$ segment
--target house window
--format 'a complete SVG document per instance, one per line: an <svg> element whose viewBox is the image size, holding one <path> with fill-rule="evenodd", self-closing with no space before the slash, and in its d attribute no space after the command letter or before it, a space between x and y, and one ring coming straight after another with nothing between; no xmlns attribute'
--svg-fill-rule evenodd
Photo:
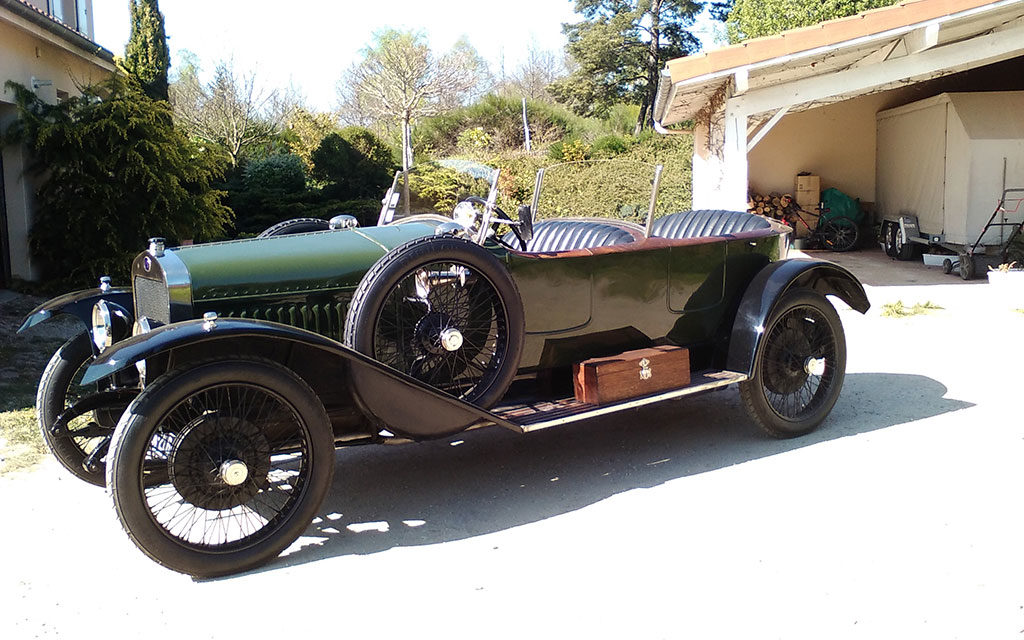
<svg viewBox="0 0 1024 640"><path fill-rule="evenodd" d="M89 31L89 24L87 8L85 0L76 0L77 10L77 23L76 27L78 31L87 36L91 37Z"/></svg>

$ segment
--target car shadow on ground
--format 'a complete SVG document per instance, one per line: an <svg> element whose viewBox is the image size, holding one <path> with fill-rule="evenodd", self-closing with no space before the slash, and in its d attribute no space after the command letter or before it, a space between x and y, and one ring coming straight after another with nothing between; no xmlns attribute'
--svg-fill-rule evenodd
<svg viewBox="0 0 1024 640"><path fill-rule="evenodd" d="M816 433L790 440L775 440L761 435L745 415L736 388L526 435L495 428L473 431L441 441L397 446L355 447L338 451L334 483L315 523L303 534L316 540L256 571L266 571L341 555L368 554L396 547L441 543L499 531L570 512L631 489L651 487L673 480L845 437L881 429L971 407L972 403L946 398L946 387L934 379L917 375L885 373L848 373L842 395L828 420ZM898 418L887 409L904 407Z"/></svg>

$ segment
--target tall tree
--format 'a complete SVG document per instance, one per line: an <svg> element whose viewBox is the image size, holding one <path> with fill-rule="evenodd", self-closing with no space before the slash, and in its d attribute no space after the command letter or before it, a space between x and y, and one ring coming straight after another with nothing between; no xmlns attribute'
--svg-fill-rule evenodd
<svg viewBox="0 0 1024 640"><path fill-rule="evenodd" d="M718 19L722 19L722 14L727 12L725 19L730 41L735 43L745 39L774 35L786 30L812 25L828 20L849 16L860 12L891 5L902 0L728 0L718 3Z"/></svg>
<svg viewBox="0 0 1024 640"><path fill-rule="evenodd" d="M699 41L688 30L703 7L702 3L691 0L575 0L575 10L585 18L581 22L564 24L563 31L568 39L567 50L578 65L574 72L551 86L550 91L559 100L581 115L601 115L614 103L627 102L641 105L636 129L651 124L660 71L667 60L691 53L699 49Z"/></svg>
<svg viewBox="0 0 1024 640"><path fill-rule="evenodd" d="M130 0L131 34L125 50L125 55L122 65L124 70L138 81L146 93L153 99L168 100L168 72L170 65L170 58L164 26L164 19L159 9L157 0Z"/></svg>
<svg viewBox="0 0 1024 640"><path fill-rule="evenodd" d="M339 94L343 114L353 114L378 122L390 122L402 127L403 169L408 169L412 164L411 126L416 119L433 115L461 104L477 93L487 79L486 64L467 41L461 40L447 53L439 57L433 54L422 33L400 31L389 29L375 33L373 43L362 51L362 59L350 67L339 86Z"/></svg>

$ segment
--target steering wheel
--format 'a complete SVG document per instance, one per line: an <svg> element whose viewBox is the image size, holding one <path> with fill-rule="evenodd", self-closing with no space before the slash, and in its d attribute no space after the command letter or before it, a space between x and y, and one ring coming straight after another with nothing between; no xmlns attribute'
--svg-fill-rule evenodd
<svg viewBox="0 0 1024 640"><path fill-rule="evenodd" d="M508 225L515 236L523 252L527 250L527 242L520 230L523 222L513 220L499 207L495 204L491 204L485 199L478 196L470 196L461 201L481 205L484 209L483 217L476 220L476 225L483 225L485 222L495 229L495 234L498 227L503 224ZM480 228L467 230L472 234L478 235L480 244L485 236L480 234ZM497 215L488 215L492 212Z"/></svg>

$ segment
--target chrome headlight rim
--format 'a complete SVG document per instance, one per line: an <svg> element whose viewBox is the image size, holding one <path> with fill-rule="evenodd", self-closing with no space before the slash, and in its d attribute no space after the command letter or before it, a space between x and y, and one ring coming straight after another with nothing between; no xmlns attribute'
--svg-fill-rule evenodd
<svg viewBox="0 0 1024 640"><path fill-rule="evenodd" d="M112 315L109 307L103 299L94 304L92 312L92 324L91 335L93 343L100 352L113 345L113 336Z"/></svg>

